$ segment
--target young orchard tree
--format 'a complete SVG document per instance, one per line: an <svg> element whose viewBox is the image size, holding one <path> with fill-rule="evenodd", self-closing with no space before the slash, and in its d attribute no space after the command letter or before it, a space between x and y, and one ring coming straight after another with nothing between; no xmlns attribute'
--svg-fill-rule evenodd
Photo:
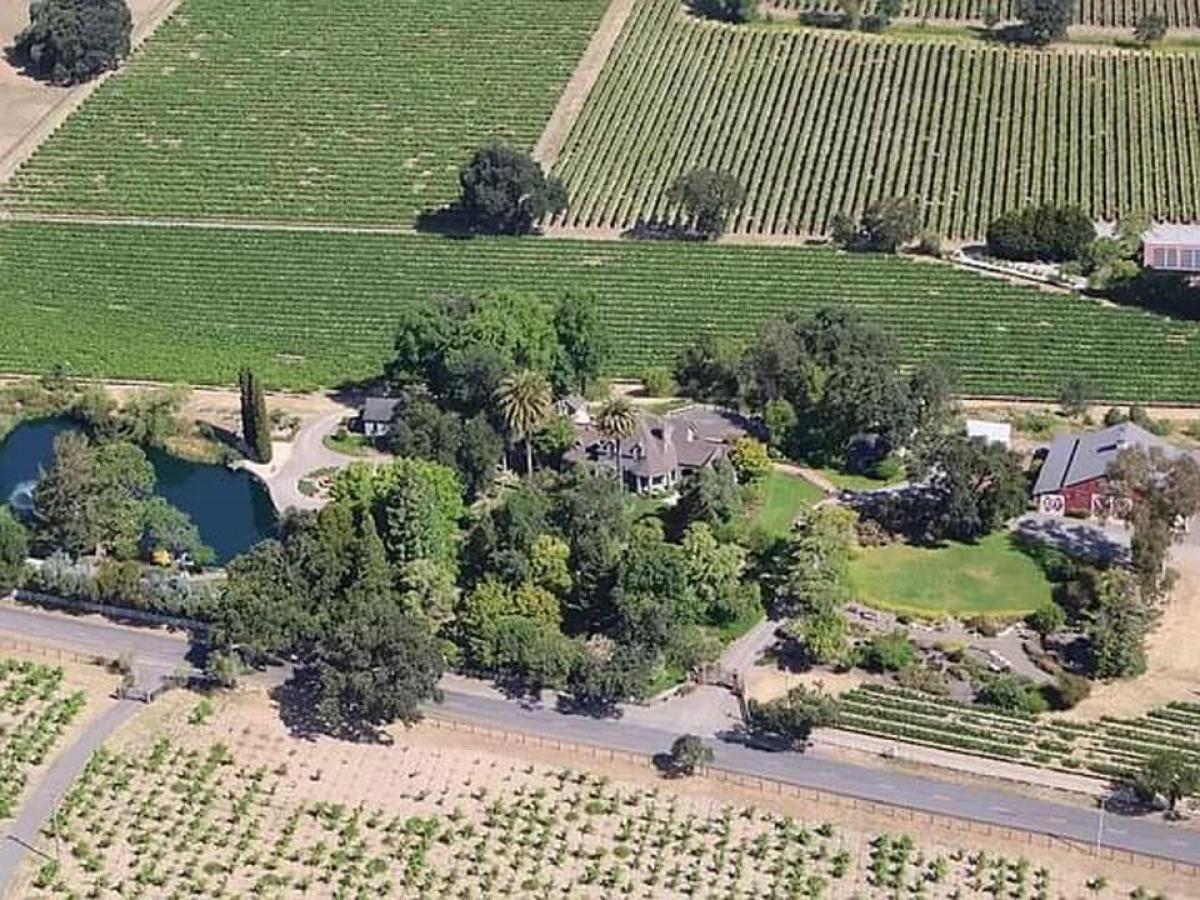
<svg viewBox="0 0 1200 900"><path fill-rule="evenodd" d="M704 743L699 736L692 734L684 734L674 741L670 750L670 758L671 770L675 773L683 775L693 775L697 767L711 763L714 757L713 749Z"/></svg>
<svg viewBox="0 0 1200 900"><path fill-rule="evenodd" d="M34 76L62 86L84 82L104 71L114 69L130 52L132 18L125 0L34 0L30 5L30 23L16 38L12 51L16 60Z"/></svg>
<svg viewBox="0 0 1200 900"><path fill-rule="evenodd" d="M537 222L547 216L562 212L567 206L567 192L560 179L546 175L538 163L525 151L500 143L493 143L482 148L460 172L461 194L459 204L475 229L498 234L526 234L532 231Z"/></svg>
<svg viewBox="0 0 1200 900"><path fill-rule="evenodd" d="M696 233L706 238L715 238L724 233L728 217L741 205L745 198L745 190L736 177L729 172L707 169L698 169L678 177L668 192L668 199L671 203L680 205L684 210Z"/></svg>

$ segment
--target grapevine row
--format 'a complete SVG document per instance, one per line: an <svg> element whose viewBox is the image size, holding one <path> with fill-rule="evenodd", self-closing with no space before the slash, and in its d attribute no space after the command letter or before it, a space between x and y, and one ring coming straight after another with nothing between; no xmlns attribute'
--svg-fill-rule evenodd
<svg viewBox="0 0 1200 900"><path fill-rule="evenodd" d="M1099 220L1143 210L1164 221L1194 221L1200 214L1200 54L1042 53L944 41L920 42L816 30L736 28L684 17L673 0L642 0L563 150L557 168L568 184L572 203L563 223L584 228L629 228L641 220L671 220L679 213L667 200L668 187L680 174L699 166L731 170L747 188L747 198L731 227L738 232L757 235L824 234L839 211L857 215L873 200L904 195L922 203L927 227L952 238L977 238L1000 212L1038 202L1079 205Z"/></svg>

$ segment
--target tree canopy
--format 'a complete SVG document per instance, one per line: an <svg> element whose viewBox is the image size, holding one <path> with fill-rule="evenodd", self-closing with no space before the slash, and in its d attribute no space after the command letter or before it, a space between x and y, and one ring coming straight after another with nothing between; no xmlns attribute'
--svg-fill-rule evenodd
<svg viewBox="0 0 1200 900"><path fill-rule="evenodd" d="M460 173L461 192L459 204L474 229L499 234L528 234L543 217L561 212L568 206L566 188L557 177L547 176L540 166L527 152L502 143L492 143L480 149Z"/></svg>
<svg viewBox="0 0 1200 900"><path fill-rule="evenodd" d="M1017 7L1017 15L1021 22L1021 27L1016 33L1023 41L1039 46L1045 46L1053 42L1063 40L1067 35L1067 29L1072 20L1073 0L1020 0Z"/></svg>
<svg viewBox="0 0 1200 900"><path fill-rule="evenodd" d="M132 29L132 17L125 0L33 0L30 5L30 24L16 37L13 49L14 57L33 75L61 85L70 85L87 81L103 71L115 68L129 54Z"/></svg>
<svg viewBox="0 0 1200 900"><path fill-rule="evenodd" d="M1053 262L1080 259L1096 237L1095 227L1089 216L1079 207L1061 207L1048 205L1030 206L1004 213L991 223L987 230L987 243L989 251L996 256L1006 259L1022 261L1048 261ZM1055 4L1059 0L1046 0Z"/></svg>
<svg viewBox="0 0 1200 900"><path fill-rule="evenodd" d="M728 218L745 200L745 189L734 175L724 171L708 169L698 169L679 176L668 191L668 201L681 206L696 233L706 238L715 238L724 233Z"/></svg>

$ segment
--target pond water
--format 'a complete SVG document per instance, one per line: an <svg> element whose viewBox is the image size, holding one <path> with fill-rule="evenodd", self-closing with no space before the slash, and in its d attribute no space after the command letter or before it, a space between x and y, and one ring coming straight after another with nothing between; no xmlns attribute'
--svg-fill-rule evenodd
<svg viewBox="0 0 1200 900"><path fill-rule="evenodd" d="M220 564L274 533L277 519L265 487L250 474L220 466L193 463L152 448L147 454L157 474L156 492L189 515L198 528L202 541L213 549ZM16 510L26 511L31 508L33 486L40 470L52 461L54 437L77 426L65 419L44 419L20 424L0 444L0 503L6 502Z"/></svg>

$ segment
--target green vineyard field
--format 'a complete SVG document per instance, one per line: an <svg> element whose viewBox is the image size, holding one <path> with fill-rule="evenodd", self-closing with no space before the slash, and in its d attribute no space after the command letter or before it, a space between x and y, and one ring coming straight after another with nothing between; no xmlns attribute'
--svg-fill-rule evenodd
<svg viewBox="0 0 1200 900"><path fill-rule="evenodd" d="M1191 221L1200 213L1200 54L1043 53L956 42L898 40L825 30L734 27L687 18L674 0L645 0L639 3L558 160L557 169L569 185L572 202L565 224L593 228L630 228L640 220L661 221L675 215L665 196L670 183L683 172L703 166L732 170L747 188L747 199L733 224L735 231L754 234L825 233L834 213L858 213L873 199L904 195L921 201L928 226L949 237L977 238L1000 212L1038 201L1078 204L1099 219L1138 209L1171 221Z"/></svg>
<svg viewBox="0 0 1200 900"><path fill-rule="evenodd" d="M187 0L120 75L106 83L22 169L4 196L6 205L18 210L411 224L418 211L442 205L457 194L457 170L481 143L494 137L533 147L606 7L606 0L507 0L502 4L468 4L455 0Z"/></svg>
<svg viewBox="0 0 1200 900"><path fill-rule="evenodd" d="M1088 27L1132 29L1143 14L1153 12L1162 13L1171 29L1192 29L1200 27L1200 3L1195 0L1151 0L1137 3L1132 0L1076 0L1072 23ZM1017 0L903 0L900 15L907 19L957 21L983 23L990 8L1003 22L1017 18ZM768 6L781 11L810 11L826 13L840 13L841 9L834 0L771 0ZM864 10L871 12L875 4L867 3Z"/></svg>
<svg viewBox="0 0 1200 900"><path fill-rule="evenodd" d="M1025 289L937 264L873 255L849 255L818 247L777 248L649 242L623 243L527 239L458 241L433 237L9 223L0 227L0 299L6 313L0 344L3 369L37 372L63 362L73 373L205 383L232 383L240 366L253 365L275 386L308 387L372 376L387 356L398 309L439 295L510 288L555 296L569 290L591 292L616 344L612 373L638 375L646 366L669 363L677 351L703 333L746 339L767 319L789 310L807 312L832 303L849 305L896 336L907 364L940 358L959 368L966 390L980 394L1055 397L1068 374L1081 374L1108 400L1200 401L1200 325L1173 322L1148 313L1102 306L1086 299Z"/></svg>

